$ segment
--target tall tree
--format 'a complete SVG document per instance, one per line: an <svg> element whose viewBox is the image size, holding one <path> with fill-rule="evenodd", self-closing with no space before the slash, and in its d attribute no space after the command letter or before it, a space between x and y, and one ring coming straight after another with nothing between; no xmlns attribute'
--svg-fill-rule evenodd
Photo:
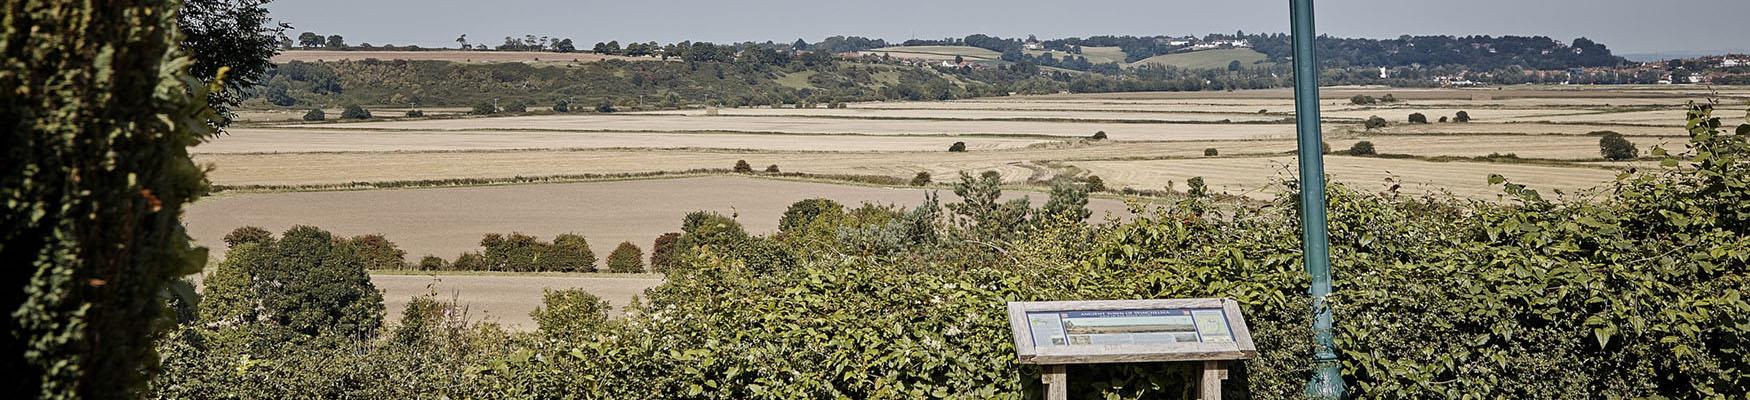
<svg viewBox="0 0 1750 400"><path fill-rule="evenodd" d="M306 49L323 46L325 39L324 37L313 32L304 32L299 35L298 40L299 46L306 48Z"/></svg>
<svg viewBox="0 0 1750 400"><path fill-rule="evenodd" d="M218 81L218 71L222 68L226 69L222 89L211 94L207 103L217 111L218 117L208 122L221 130L235 118L232 109L239 104L247 90L260 84L263 76L272 66L271 59L276 53L287 26L271 24L265 4L270 0L185 0L177 18L178 29L183 36L179 46L196 61L190 68L190 73L207 83Z"/></svg>
<svg viewBox="0 0 1750 400"><path fill-rule="evenodd" d="M136 399L157 363L152 343L164 321L164 297L171 292L192 297L191 287L172 285L176 277L198 272L207 258L203 248L193 247L179 220L183 206L202 191L202 172L188 156L187 148L212 134L208 121L215 116L204 100L215 88L186 73L190 61L178 49L175 2L136 0L73 2L54 0L17 0L0 7L0 94L0 176L0 256L8 265L0 273L0 371L0 386L14 397L52 399Z"/></svg>
<svg viewBox="0 0 1750 400"><path fill-rule="evenodd" d="M324 46L328 48L339 49L343 49L347 47L343 37L340 35L331 35L327 37Z"/></svg>

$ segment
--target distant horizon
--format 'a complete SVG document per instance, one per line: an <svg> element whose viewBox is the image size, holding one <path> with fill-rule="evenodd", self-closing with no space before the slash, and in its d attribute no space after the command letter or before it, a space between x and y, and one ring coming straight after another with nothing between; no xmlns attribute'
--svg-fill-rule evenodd
<svg viewBox="0 0 1750 400"><path fill-rule="evenodd" d="M467 33L471 43L497 45L506 36L534 35L573 39L582 46L608 40L669 43L685 40L715 42L791 42L799 38L814 42L829 36L860 36L897 42L912 39L936 39L977 34L1023 38L1030 34L1045 38L1113 36L1198 35L1239 31L1281 33L1289 31L1286 0L1235 0L1223 2L1194 2L1113 0L1066 7L1058 3L970 0L949 3L891 0L878 7L865 4L823 4L798 0L773 0L750 4L679 0L660 0L636 3L541 0L516 0L486 3L443 0L387 0L364 2L329 0L284 0L267 4L273 18L294 25L289 37L305 31L341 35L350 43L454 47L456 36ZM1583 37L1605 44L1616 54L1653 54L1745 48L1750 26L1736 20L1750 13L1750 2L1734 0L1705 0L1672 7L1625 0L1551 1L1469 0L1457 6L1452 1L1409 0L1380 4L1318 3L1318 32L1335 37L1383 39L1431 35L1545 36L1566 42Z"/></svg>

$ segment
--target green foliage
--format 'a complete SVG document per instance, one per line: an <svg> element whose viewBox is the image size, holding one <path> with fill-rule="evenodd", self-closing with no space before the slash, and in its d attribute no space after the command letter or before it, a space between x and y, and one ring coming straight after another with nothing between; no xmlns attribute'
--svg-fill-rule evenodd
<svg viewBox="0 0 1750 400"><path fill-rule="evenodd" d="M1376 116L1371 116L1363 122L1365 129L1369 131L1386 127L1390 124L1383 118Z"/></svg>
<svg viewBox="0 0 1750 400"><path fill-rule="evenodd" d="M645 272L642 249L628 241L618 245L615 250L611 252L607 260L608 271L616 273L632 273Z"/></svg>
<svg viewBox="0 0 1750 400"><path fill-rule="evenodd" d="M1055 218L1065 221L1081 222L1087 219L1092 213L1087 207L1089 189L1088 188L1069 179L1060 178L1053 181L1052 190L1048 199L1039 214L1039 218Z"/></svg>
<svg viewBox="0 0 1750 400"><path fill-rule="evenodd" d="M1420 113L1411 113L1408 118L1408 122L1414 124L1428 124L1429 122L1425 114Z"/></svg>
<svg viewBox="0 0 1750 400"><path fill-rule="evenodd" d="M1215 148L1206 148L1203 152L1204 156L1209 157L1214 157L1219 156L1219 150Z"/></svg>
<svg viewBox="0 0 1750 400"><path fill-rule="evenodd" d="M527 112L527 105L521 101L514 101L503 107L502 112L516 113L520 113Z"/></svg>
<svg viewBox="0 0 1750 400"><path fill-rule="evenodd" d="M1458 111L1454 118L1454 122L1461 123L1466 123L1471 122L1471 118L1467 111Z"/></svg>
<svg viewBox="0 0 1750 400"><path fill-rule="evenodd" d="M1353 96L1350 100L1353 105L1370 105L1378 103L1378 99L1371 96L1363 95L1357 95Z"/></svg>
<svg viewBox="0 0 1750 400"><path fill-rule="evenodd" d="M440 257L433 255L428 255L423 257L422 257L416 266L416 269L422 271L443 271L448 270L451 268L447 261Z"/></svg>
<svg viewBox="0 0 1750 400"><path fill-rule="evenodd" d="M1089 138L1092 140L1098 141L1103 140L1107 140L1108 136L1106 132L1102 131L1098 131Z"/></svg>
<svg viewBox="0 0 1750 400"><path fill-rule="evenodd" d="M166 298L176 297L182 305L194 300L188 286L174 284L179 277L198 272L206 261L205 249L192 246L179 220L184 205L205 192L201 169L189 159L187 148L213 135L213 126L224 121L205 101L225 89L222 81L204 84L188 71L195 63L178 51L177 2L117 1L97 3L21 0L0 5L0 110L0 234L0 260L5 260L0 321L0 384L11 397L49 399L95 398L136 398L159 363L151 343L173 315L163 312Z"/></svg>
<svg viewBox="0 0 1750 400"><path fill-rule="evenodd" d="M382 235L378 234L369 234L354 237L347 242L358 254L363 261L366 269L375 270L406 269L405 252Z"/></svg>
<svg viewBox="0 0 1750 400"><path fill-rule="evenodd" d="M754 172L751 166L746 160L737 160L737 162L733 165L732 170L735 173L741 173L745 174Z"/></svg>
<svg viewBox="0 0 1750 400"><path fill-rule="evenodd" d="M664 273L673 268L677 261L678 243L682 233L674 232L659 235L654 241L651 254L651 260L650 264L652 272Z"/></svg>
<svg viewBox="0 0 1750 400"><path fill-rule="evenodd" d="M373 118L371 114L367 109L355 104L344 106L341 116L342 119L364 120Z"/></svg>
<svg viewBox="0 0 1750 400"><path fill-rule="evenodd" d="M781 172L779 168L776 164L772 164L765 168L763 172L771 174L776 174Z"/></svg>
<svg viewBox="0 0 1750 400"><path fill-rule="evenodd" d="M372 338L381 323L383 311L381 294L372 285L366 272L366 262L355 245L335 239L329 232L307 226L296 226L284 232L279 240L262 243L246 243L231 250L213 273L214 279L226 284L215 283L203 292L207 300L200 303L202 322L215 326L245 326L263 324L310 336L327 335L356 338Z"/></svg>
<svg viewBox="0 0 1750 400"><path fill-rule="evenodd" d="M235 229L229 233L222 239L227 245L227 247L236 247L244 243L265 243L273 241L272 233L262 228L254 226L243 226Z"/></svg>
<svg viewBox="0 0 1750 400"><path fill-rule="evenodd" d="M554 238L551 250L547 253L547 257L553 271L566 272L595 272L598 259L593 252L584 236L572 233L558 235Z"/></svg>
<svg viewBox="0 0 1750 400"><path fill-rule="evenodd" d="M1445 116L1443 116L1439 118L1438 122L1441 123L1445 123L1449 122L1449 118Z"/></svg>
<svg viewBox="0 0 1750 400"><path fill-rule="evenodd" d="M556 290L544 289L542 306L529 314L535 320L542 335L560 340L581 341L602 330L608 324L608 313L612 308L608 302L580 289Z"/></svg>
<svg viewBox="0 0 1750 400"><path fill-rule="evenodd" d="M966 152L967 150L965 142L960 142L956 141L950 146L948 150L950 152Z"/></svg>
<svg viewBox="0 0 1750 400"><path fill-rule="evenodd" d="M319 121L323 121L326 119L326 115L324 111L319 108L313 108L304 114L301 118L305 121L310 121L314 122Z"/></svg>
<svg viewBox="0 0 1750 400"><path fill-rule="evenodd" d="M553 112L560 113L565 113L570 112L572 108L570 102L567 100L560 100L551 108Z"/></svg>
<svg viewBox="0 0 1750 400"><path fill-rule="evenodd" d="M479 243L483 250L478 253L469 252L458 257L451 265L452 270L471 271L546 272L595 272L597 259L584 236L572 233L556 235L552 242L544 242L533 236L513 232L509 235L495 234L484 235Z"/></svg>
<svg viewBox="0 0 1750 400"><path fill-rule="evenodd" d="M1107 191L1109 189L1105 184L1102 178L1096 175L1090 175L1084 179L1087 191L1094 193Z"/></svg>
<svg viewBox="0 0 1750 400"><path fill-rule="evenodd" d="M790 205L782 215L779 222L779 232L787 232L807 226L822 218L835 219L844 213L844 206L834 200L823 198L815 198L802 200Z"/></svg>
<svg viewBox="0 0 1750 400"><path fill-rule="evenodd" d="M1377 154L1374 144L1369 141L1359 141L1350 147L1348 154L1352 156L1366 156L1377 155Z"/></svg>
<svg viewBox="0 0 1750 400"><path fill-rule="evenodd" d="M919 171L909 183L912 186L920 186L918 187L929 185L932 181L931 174L927 171Z"/></svg>
<svg viewBox="0 0 1750 400"><path fill-rule="evenodd" d="M1639 149L1631 142L1624 138L1621 134L1611 131L1592 132L1592 135L1600 136L1599 146L1601 156L1607 160L1618 161L1632 160L1639 157Z"/></svg>
<svg viewBox="0 0 1750 400"><path fill-rule="evenodd" d="M469 114L476 115L490 115L498 113L500 111L494 101L483 101L472 106Z"/></svg>

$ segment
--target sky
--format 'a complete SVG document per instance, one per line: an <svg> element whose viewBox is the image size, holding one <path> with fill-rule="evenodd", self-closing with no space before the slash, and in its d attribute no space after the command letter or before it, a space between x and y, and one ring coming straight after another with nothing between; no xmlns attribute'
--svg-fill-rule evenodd
<svg viewBox="0 0 1750 400"><path fill-rule="evenodd" d="M817 40L835 35L883 38L893 42L914 38L934 39L980 33L1006 37L1037 35L1042 39L1102 35L1182 35L1235 32L1288 32L1288 0L1101 0L1042 2L1015 0L891 0L869 1L801 0L612 0L275 0L267 5L273 17L296 27L288 36L307 31L344 36L350 44L455 46L454 38L465 33L473 43L499 44L505 36L529 34L574 39L581 46L609 40L668 43L683 40L719 42ZM1316 0L1318 32L1339 37L1395 38L1401 35L1541 35L1567 41L1584 36L1603 43L1619 54L1750 49L1750 0L1692 0L1672 3L1631 0Z"/></svg>

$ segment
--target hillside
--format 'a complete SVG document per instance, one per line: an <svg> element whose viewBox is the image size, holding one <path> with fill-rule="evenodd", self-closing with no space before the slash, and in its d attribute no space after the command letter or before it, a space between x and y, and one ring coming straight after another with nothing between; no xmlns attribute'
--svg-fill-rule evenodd
<svg viewBox="0 0 1750 400"><path fill-rule="evenodd" d="M1119 63L1122 64L1126 61L1126 54L1120 47L1106 47L1090 46L1081 48L1082 53L1073 55L1086 58L1091 64ZM1024 53L1030 56L1039 56L1048 53L1060 58L1068 54L1062 51L1046 50L1028 50Z"/></svg>
<svg viewBox="0 0 1750 400"><path fill-rule="evenodd" d="M881 55L885 54L898 58L910 58L934 60L950 60L957 56L976 61L996 61L1001 58L1002 54L988 49L966 46L895 46L862 51L863 54Z"/></svg>
<svg viewBox="0 0 1750 400"><path fill-rule="evenodd" d="M285 50L273 57L272 62L280 64L296 61L310 62L327 61L361 61L369 59L383 60L430 61L444 61L468 63L495 63L508 62L541 63L592 62L612 59L623 60L648 60L653 59L648 57L635 57L575 52L566 53L554 52L510 51L459 51L455 50L411 51L337 50Z"/></svg>
<svg viewBox="0 0 1750 400"><path fill-rule="evenodd" d="M1266 60L1266 55L1251 49L1218 49L1211 50L1161 55L1137 61L1128 65L1130 67L1152 64L1188 69L1226 69L1232 61L1240 61L1243 66L1251 67Z"/></svg>

